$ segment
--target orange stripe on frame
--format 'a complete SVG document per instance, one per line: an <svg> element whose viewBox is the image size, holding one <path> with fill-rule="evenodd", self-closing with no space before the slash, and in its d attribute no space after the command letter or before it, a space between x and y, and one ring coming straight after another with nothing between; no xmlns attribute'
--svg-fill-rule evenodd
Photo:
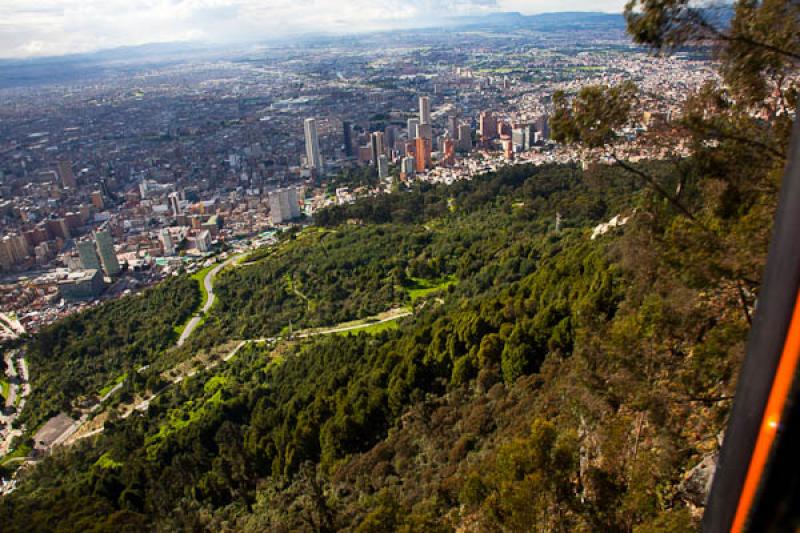
<svg viewBox="0 0 800 533"><path fill-rule="evenodd" d="M798 294L788 332L779 364L775 375L757 439L743 487L731 531L733 533L742 533L746 525L764 470L774 443L775 439L800 360L800 294Z"/></svg>

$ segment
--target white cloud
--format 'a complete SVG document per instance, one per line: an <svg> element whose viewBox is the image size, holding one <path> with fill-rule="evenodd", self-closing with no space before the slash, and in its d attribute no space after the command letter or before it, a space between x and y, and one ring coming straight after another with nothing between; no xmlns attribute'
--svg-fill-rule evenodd
<svg viewBox="0 0 800 533"><path fill-rule="evenodd" d="M0 0L0 57L24 57L82 52L125 45L191 40L226 41L270 38L290 33L316 31L338 33L390 28L402 24L451 16L513 10L527 13L572 10L621 10L623 0L570 0L563 2L548 0L386 0L37 0Z"/></svg>

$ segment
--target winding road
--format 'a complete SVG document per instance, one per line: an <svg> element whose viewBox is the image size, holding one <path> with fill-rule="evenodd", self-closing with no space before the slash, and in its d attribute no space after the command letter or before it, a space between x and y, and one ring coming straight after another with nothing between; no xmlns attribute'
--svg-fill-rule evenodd
<svg viewBox="0 0 800 533"><path fill-rule="evenodd" d="M224 268L234 263L246 255L242 254L230 258L224 262L219 264L213 269L207 273L203 280L204 287L208 295L207 301L200 311L190 320L179 339L177 345L182 346L200 324L214 304L216 297L213 290L213 281L217 274Z"/></svg>

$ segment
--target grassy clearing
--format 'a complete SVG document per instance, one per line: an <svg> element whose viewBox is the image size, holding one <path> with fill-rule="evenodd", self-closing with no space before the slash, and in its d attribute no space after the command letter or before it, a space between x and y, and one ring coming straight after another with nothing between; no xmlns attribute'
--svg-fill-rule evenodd
<svg viewBox="0 0 800 533"><path fill-rule="evenodd" d="M98 392L98 396L102 398L104 396L110 392L113 388L123 382L127 378L128 374L126 373L115 379L115 380L104 387Z"/></svg>
<svg viewBox="0 0 800 533"><path fill-rule="evenodd" d="M0 462L0 466L3 466L18 459L24 458L28 456L32 450L32 447L26 444L24 444L19 446L13 451L5 456L3 458Z"/></svg>
<svg viewBox="0 0 800 533"><path fill-rule="evenodd" d="M399 321L401 317L389 321L376 323L355 329L338 333L340 335L345 336L361 334L366 334L373 335L383 331L398 329L399 327Z"/></svg>
<svg viewBox="0 0 800 533"><path fill-rule="evenodd" d="M420 278L410 278L412 285L405 287L413 303L418 299L426 297L432 294L446 289L450 286L458 283L457 277L450 275L446 277L436 280L431 280Z"/></svg>

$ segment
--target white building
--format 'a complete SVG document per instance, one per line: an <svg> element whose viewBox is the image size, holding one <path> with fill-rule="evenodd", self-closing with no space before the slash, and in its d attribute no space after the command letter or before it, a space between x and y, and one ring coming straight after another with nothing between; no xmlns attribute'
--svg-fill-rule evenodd
<svg viewBox="0 0 800 533"><path fill-rule="evenodd" d="M431 124L431 115L430 100L428 96L423 96L419 98L420 116L420 124Z"/></svg>

